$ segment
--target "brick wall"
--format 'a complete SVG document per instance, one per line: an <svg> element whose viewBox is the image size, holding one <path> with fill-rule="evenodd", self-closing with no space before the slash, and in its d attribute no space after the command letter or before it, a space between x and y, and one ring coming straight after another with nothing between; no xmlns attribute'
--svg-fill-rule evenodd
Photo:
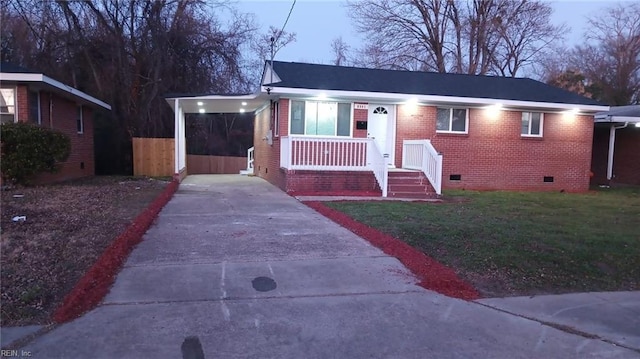
<svg viewBox="0 0 640 359"><path fill-rule="evenodd" d="M400 167L402 162L402 139L431 139L433 145L443 156L443 188L448 189L455 188L489 190L562 190L574 192L588 191L591 156L591 145L593 126L593 118L589 116L566 116L562 114L544 113L543 138L528 138L520 136L521 120L521 111L503 111L497 116L490 116L484 109L470 109L468 134L448 134L436 133L436 107L421 106L414 110L406 106L398 106L396 153L396 166ZM542 182L545 176L555 177L553 183ZM450 180L450 175L461 175L461 181Z"/></svg>
<svg viewBox="0 0 640 359"><path fill-rule="evenodd" d="M625 128L616 130L616 135L613 168L613 177L611 183L640 185L640 129L632 124ZM594 174L591 184L608 184L609 182L606 177L608 154L610 124L596 124L594 131L592 162L592 170Z"/></svg>
<svg viewBox="0 0 640 359"><path fill-rule="evenodd" d="M95 175L92 109L83 105L83 112L84 130L82 134L78 134L76 120L77 108L77 104L73 101L48 92L40 92L40 104L41 122L42 126L48 127L65 133L71 139L71 154L60 170L60 171L54 174L43 174L36 181L40 183L54 182Z"/></svg>
<svg viewBox="0 0 640 359"><path fill-rule="evenodd" d="M368 110L366 109L354 109L353 112L353 137L356 138L367 138L367 130L358 130L356 127L356 122L359 121L367 121L368 117Z"/></svg>
<svg viewBox="0 0 640 359"><path fill-rule="evenodd" d="M286 191L285 182L285 171L280 169L280 137L286 134L288 111L288 101L280 101L280 135L273 138L273 144L269 145L265 138L269 130L273 125L273 119L271 107L268 107L256 114L255 120L254 137L254 174L281 188Z"/></svg>
<svg viewBox="0 0 640 359"><path fill-rule="evenodd" d="M342 195L381 196L381 191L372 172L344 171L288 171L286 178L286 192L293 195Z"/></svg>
<svg viewBox="0 0 640 359"><path fill-rule="evenodd" d="M437 150L443 154L443 188L452 189L558 191L580 192L588 190L591 159L591 144L593 133L592 116L568 116L557 113L544 113L543 138L529 138L520 136L521 111L501 111L497 116L491 116L483 109L469 109L468 134L448 134L436 133L436 108L431 106L413 106L400 105L397 109L395 156L396 166L402 167L402 142L406 139L430 139ZM354 191L358 185L365 191L374 190L375 180L372 175L366 180L359 174L342 172L286 171L279 168L280 138L274 138L273 146L269 146L262 139L269 129L270 111L264 111L256 117L255 145L256 149L256 174L290 192L305 192L322 193ZM289 99L280 99L280 135L288 134ZM355 130L355 121L367 119L368 110L354 110L354 138L365 138L367 130ZM449 175L461 175L461 180L451 180ZM553 177L553 182L544 182L544 177ZM346 177L354 177L353 182L347 183Z"/></svg>
<svg viewBox="0 0 640 359"><path fill-rule="evenodd" d="M17 121L22 122L28 122L29 118L28 90L28 87L25 85L16 85L16 105L17 107L16 112Z"/></svg>

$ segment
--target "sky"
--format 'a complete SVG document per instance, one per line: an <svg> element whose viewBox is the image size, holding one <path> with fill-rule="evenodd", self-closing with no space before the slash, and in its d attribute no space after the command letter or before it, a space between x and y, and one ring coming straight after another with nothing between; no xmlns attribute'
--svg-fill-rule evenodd
<svg viewBox="0 0 640 359"><path fill-rule="evenodd" d="M361 46L364 40L351 25L344 1L334 0L297 0L285 30L291 32L295 32L297 36L296 42L289 44L277 54L276 60L286 61L330 63L332 57L330 45L334 38L341 36L345 42L353 48L357 48ZM597 13L604 8L613 4L612 0L561 0L559 1L549 1L554 9L554 13L551 20L555 24L565 24L572 29L567 35L567 47L580 43L586 24L586 17ZM261 33L266 33L270 25L281 28L285 21L293 0L239 0L236 7L242 12L253 13L262 29Z"/></svg>

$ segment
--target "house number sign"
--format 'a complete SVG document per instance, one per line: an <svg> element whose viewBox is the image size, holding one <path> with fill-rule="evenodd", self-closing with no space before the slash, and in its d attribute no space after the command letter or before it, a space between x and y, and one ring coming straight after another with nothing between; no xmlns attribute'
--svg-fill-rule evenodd
<svg viewBox="0 0 640 359"><path fill-rule="evenodd" d="M367 110L368 108L368 104L363 104L357 103L355 104L354 105L354 109Z"/></svg>

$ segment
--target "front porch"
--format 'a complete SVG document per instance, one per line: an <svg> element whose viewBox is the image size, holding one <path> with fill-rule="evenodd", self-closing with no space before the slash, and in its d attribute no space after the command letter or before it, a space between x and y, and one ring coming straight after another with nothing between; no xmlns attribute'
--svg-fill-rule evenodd
<svg viewBox="0 0 640 359"><path fill-rule="evenodd" d="M278 143L274 142L274 146L279 146L279 156L280 170L285 178L283 189L292 194L310 194L376 196L386 197L423 198L433 197L441 194L442 166L442 157L431 144L429 140L404 140L402 147L402 167L397 169L389 159L389 154L381 152L379 147L372 138L345 138L289 135L280 137Z"/></svg>

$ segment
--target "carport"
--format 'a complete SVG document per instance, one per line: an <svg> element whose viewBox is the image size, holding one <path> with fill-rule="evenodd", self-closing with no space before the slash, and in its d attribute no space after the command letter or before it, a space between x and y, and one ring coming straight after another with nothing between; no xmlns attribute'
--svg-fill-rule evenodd
<svg viewBox="0 0 640 359"><path fill-rule="evenodd" d="M187 114L226 113L254 113L262 109L268 105L268 95L263 93L255 93L253 94L231 95L216 94L204 95L189 95L171 96L166 98L168 103L174 111L175 126L174 137L175 142L174 159L174 177L181 181L188 173L187 168L185 123Z"/></svg>

